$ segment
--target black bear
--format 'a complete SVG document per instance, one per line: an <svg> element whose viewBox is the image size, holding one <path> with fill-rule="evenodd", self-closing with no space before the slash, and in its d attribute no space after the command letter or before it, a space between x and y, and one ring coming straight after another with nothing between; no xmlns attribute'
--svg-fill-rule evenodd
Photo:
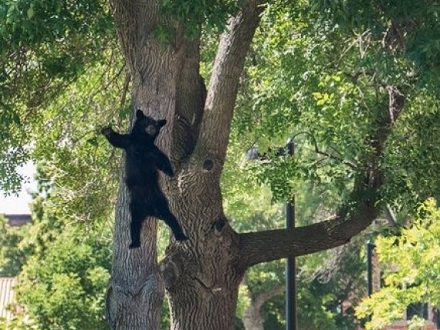
<svg viewBox="0 0 440 330"><path fill-rule="evenodd" d="M165 119L159 120L155 120L149 116L145 116L141 110L136 110L136 118L132 129L129 134L120 134L114 131L109 127L102 129L102 133L114 147L125 149L126 174L125 181L131 197L129 207L131 215L131 221L130 228L131 240L130 249L140 247L140 235L142 224L147 216L152 216L164 220L167 225L171 228L176 240L181 241L188 239L184 234L177 220L170 210L166 199L159 186L159 175L158 170L160 170L169 176L173 176L174 174L171 164L168 158L154 143L161 129L166 123Z"/></svg>

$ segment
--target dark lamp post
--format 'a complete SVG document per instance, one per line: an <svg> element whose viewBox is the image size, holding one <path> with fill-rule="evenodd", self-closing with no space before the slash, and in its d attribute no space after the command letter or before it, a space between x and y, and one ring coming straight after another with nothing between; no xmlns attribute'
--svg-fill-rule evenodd
<svg viewBox="0 0 440 330"><path fill-rule="evenodd" d="M296 266L295 257L288 257L287 259L285 275L286 291L286 330L298 330L297 319L297 304L296 271ZM286 222L286 228L290 229L295 227L295 201L294 196L285 204ZM276 149L276 156L286 156L290 157L294 155L294 143L293 139L289 139L285 147ZM246 160L249 161L260 159L266 159L267 155L266 153L260 154L256 147L252 147L246 154Z"/></svg>
<svg viewBox="0 0 440 330"><path fill-rule="evenodd" d="M295 257L288 257L286 265L286 310L286 330L298 330L297 321L297 297L296 290L297 292L296 279L296 264ZM286 206L286 228L290 229L295 227L295 200L293 195L290 201L287 201ZM289 139L286 144L287 154L289 156L294 156L294 143L292 139Z"/></svg>

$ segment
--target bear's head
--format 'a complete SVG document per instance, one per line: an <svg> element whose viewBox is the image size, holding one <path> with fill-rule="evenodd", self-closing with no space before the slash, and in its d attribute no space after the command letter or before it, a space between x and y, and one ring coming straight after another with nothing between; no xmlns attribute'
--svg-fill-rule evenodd
<svg viewBox="0 0 440 330"><path fill-rule="evenodd" d="M136 137L150 140L154 141L158 135L161 129L166 123L166 119L156 120L146 115L140 110L136 110L136 118L133 126L132 133Z"/></svg>

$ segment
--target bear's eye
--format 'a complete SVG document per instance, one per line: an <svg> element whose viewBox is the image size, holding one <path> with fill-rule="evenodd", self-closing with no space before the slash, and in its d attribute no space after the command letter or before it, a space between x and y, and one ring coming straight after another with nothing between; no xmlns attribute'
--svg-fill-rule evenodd
<svg viewBox="0 0 440 330"><path fill-rule="evenodd" d="M145 128L145 132L150 135L155 135L157 131L155 126L153 125L149 125Z"/></svg>

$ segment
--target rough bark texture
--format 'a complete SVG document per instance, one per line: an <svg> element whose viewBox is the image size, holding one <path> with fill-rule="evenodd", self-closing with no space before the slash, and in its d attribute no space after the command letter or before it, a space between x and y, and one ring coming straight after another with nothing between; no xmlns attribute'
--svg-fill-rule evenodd
<svg viewBox="0 0 440 330"><path fill-rule="evenodd" d="M129 227L128 196L125 185L121 183L116 215L112 275L107 292L107 316L112 329L159 329L161 305L165 287L169 297L173 330L207 329L222 330L232 329L239 285L247 268L258 263L294 255L302 255L334 247L343 244L370 224L379 212L377 190L384 180L379 164L386 138L403 105L397 88L390 87L390 108L381 112L376 133L370 137L368 142L375 150L371 162L355 184L353 195L366 197L350 209L343 209L332 219L306 227L291 229L239 234L232 230L223 212L220 179L225 158L234 106L245 59L263 8L260 1L243 1L241 11L230 20L227 31L222 36L207 92L199 73L199 39L187 39L180 25L165 16L155 0L111 1L122 47L133 82L132 100L134 109L140 109L157 119L165 118L169 121L157 139L159 147L170 156L176 173L175 178L162 178L162 185L170 203L171 210L176 216L190 240L177 244L172 238L165 258L158 266L156 251L156 219L148 219L144 225L139 249L129 250ZM166 42L157 40L153 34L158 25L165 26L172 31L172 38Z"/></svg>
<svg viewBox="0 0 440 330"><path fill-rule="evenodd" d="M225 157L233 109L246 54L258 23L261 10L257 2L249 1L238 16L230 20L230 32L222 38L215 64L205 107L205 86L199 75L199 52L197 40L188 40L181 31L178 25L164 18L155 1L137 2L112 1L113 7L123 50L133 81L133 108L139 108L156 118L167 118L169 123L159 137L159 147L169 154L176 171L176 177L163 182L172 210L181 223L190 240L184 243L171 242L167 252L167 257L161 264L162 277L156 262L156 222L147 220L143 229L142 246L137 250L127 250L129 216L127 209L127 190L122 186L116 216L112 278L109 283L107 299L108 318L113 329L159 329L160 302L163 296L163 279L169 294L173 329L232 329L238 289L243 273L237 266L238 248L237 235L229 226L223 212L220 188L220 177ZM159 23L173 29L175 38L167 46L154 38L153 31Z"/></svg>

